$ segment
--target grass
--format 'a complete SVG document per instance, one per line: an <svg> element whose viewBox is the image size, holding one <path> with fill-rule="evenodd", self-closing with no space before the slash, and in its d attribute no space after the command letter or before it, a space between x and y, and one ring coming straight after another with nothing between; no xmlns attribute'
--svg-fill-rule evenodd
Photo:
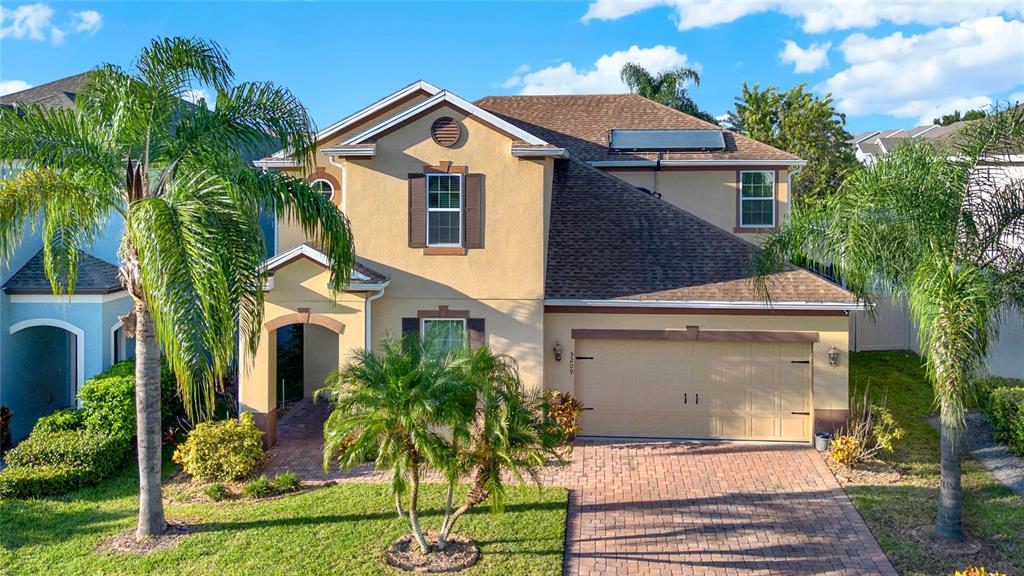
<svg viewBox="0 0 1024 576"><path fill-rule="evenodd" d="M385 484L341 484L268 501L207 504L170 504L167 511L169 521L198 525L198 532L185 536L172 548L157 550L144 557L97 551L97 546L111 536L133 527L138 509L135 469L128 469L112 480L61 498L32 501L0 500L0 574L163 575L374 575L395 574L380 561L386 547L405 532L406 524L397 518ZM465 574L561 575L567 498L565 488L509 487L509 503L503 515L490 515L485 508L466 515L456 531L480 542L482 554L479 564ZM425 527L437 529L443 502L443 486L427 485L421 500Z"/></svg>
<svg viewBox="0 0 1024 576"><path fill-rule="evenodd" d="M913 528L932 525L937 509L939 477L939 433L925 420L934 410L932 391L917 356L895 352L851 353L851 394L863 394L863 386L869 385L870 395L876 399L885 396L887 405L906 432L905 437L897 442L894 453L879 456L903 475L896 485L873 485L847 486L846 490L898 571L908 575L947 575L970 564L983 565L990 571L997 570L1010 574L1024 574L1024 499L999 483L978 463L968 458L963 463L963 473L965 526L970 536L980 541L983 550L976 556L968 559L944 557L922 548L908 533Z"/></svg>

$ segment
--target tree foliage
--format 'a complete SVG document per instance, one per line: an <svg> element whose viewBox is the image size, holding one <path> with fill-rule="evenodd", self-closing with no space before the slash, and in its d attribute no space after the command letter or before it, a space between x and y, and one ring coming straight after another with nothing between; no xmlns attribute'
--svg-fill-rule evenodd
<svg viewBox="0 0 1024 576"><path fill-rule="evenodd" d="M631 92L714 124L718 124L714 116L699 109L695 101L691 97L687 88L689 81L699 88L701 79L698 72L694 68L684 67L674 70L653 74L640 65L630 62L623 65L619 75Z"/></svg>
<svg viewBox="0 0 1024 576"><path fill-rule="evenodd" d="M933 125L945 126L962 121L978 120L987 116L986 110L982 109L976 109L974 110L968 110L962 113L958 110L956 110L952 113L943 115L940 117L933 119Z"/></svg>
<svg viewBox="0 0 1024 576"><path fill-rule="evenodd" d="M755 261L758 291L770 298L769 273L781 270L786 260L798 254L836 267L851 290L868 303L878 292L908 299L942 421L942 486L937 531L952 538L962 538L959 433L962 428L976 375L983 369L989 342L998 329L1002 307L1024 309L1024 179L1009 166L1013 157L1024 150L1024 110L1013 107L966 126L948 148L935 149L927 143L907 143L847 179L840 193L831 195L820 203L798 203L778 233L770 237Z"/></svg>
<svg viewBox="0 0 1024 576"><path fill-rule="evenodd" d="M266 251L258 219L261 210L292 217L331 259L330 286L336 290L347 284L354 259L352 238L345 215L301 178L253 169L249 157L267 149L288 149L300 163L312 168L315 128L304 107L290 91L271 82L234 82L234 73L219 45L197 38L157 38L141 51L129 69L109 64L93 70L73 109L46 108L35 104L0 109L0 165L10 177L0 184L0 257L9 258L28 230L41 231L46 274L55 293L74 293L80 252L89 248L108 219L122 218L125 230L119 248L121 281L134 301L134 312L122 320L136 333L136 389L141 495L139 537L152 536L165 528L160 490L160 354L165 355L190 416L208 414L214 407L214 390L236 358L236 333L250 350L255 350L262 325ZM201 84L215 91L215 107L187 102L182 98Z"/></svg>
<svg viewBox="0 0 1024 576"><path fill-rule="evenodd" d="M789 152L807 161L807 165L793 178L794 192L799 197L811 196L822 197L836 190L841 184L845 176L860 167L853 150L847 142L852 137L846 130L846 117L834 108L831 95L819 97L806 90L806 85L797 86L787 91L782 91L777 87L760 88L757 83L751 88L744 82L741 95L735 99L735 109L729 113L728 123L732 129L751 138Z"/></svg>

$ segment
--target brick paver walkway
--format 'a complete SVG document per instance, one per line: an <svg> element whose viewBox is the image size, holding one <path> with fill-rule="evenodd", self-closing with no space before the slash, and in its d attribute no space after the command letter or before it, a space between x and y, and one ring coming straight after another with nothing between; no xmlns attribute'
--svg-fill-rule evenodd
<svg viewBox="0 0 1024 576"><path fill-rule="evenodd" d="M547 469L545 483L570 488L565 563L566 576L616 575L621 576L646 575L897 575L870 532L818 454L803 446L730 443L671 442L667 441L612 442L581 441L576 443L571 464ZM370 465L350 472L324 474L320 465L320 423L308 426L308 419L323 418L324 411L305 404L294 407L281 418L280 442L273 450L268 473L291 470L308 480L379 481L384 479ZM303 419L307 432L287 431L286 427Z"/></svg>

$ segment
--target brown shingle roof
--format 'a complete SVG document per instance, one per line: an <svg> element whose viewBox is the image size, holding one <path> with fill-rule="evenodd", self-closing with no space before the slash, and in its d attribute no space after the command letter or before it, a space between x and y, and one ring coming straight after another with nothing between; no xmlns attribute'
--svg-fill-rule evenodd
<svg viewBox="0 0 1024 576"><path fill-rule="evenodd" d="M614 129L720 129L717 126L637 95L620 94L614 95L500 96L488 96L475 103L481 107L547 141L566 149L578 159L586 161L617 160L648 160L657 158L656 152L613 152L608 149L609 132ZM798 160L796 156L738 134L725 131L726 150L717 152L676 152L664 154L664 159L721 160Z"/></svg>
<svg viewBox="0 0 1024 576"><path fill-rule="evenodd" d="M616 178L577 160L556 161L553 185L545 292L548 299L689 300L739 302L756 302L761 300L750 282L750 260L757 247L673 205L644 193ZM805 270L792 268L771 277L770 291L773 302L856 303L853 294Z"/></svg>
<svg viewBox="0 0 1024 576"><path fill-rule="evenodd" d="M73 108L75 104L75 97L88 80L89 72L63 78L18 92L0 96L0 105L9 107L18 104L36 104L51 108Z"/></svg>

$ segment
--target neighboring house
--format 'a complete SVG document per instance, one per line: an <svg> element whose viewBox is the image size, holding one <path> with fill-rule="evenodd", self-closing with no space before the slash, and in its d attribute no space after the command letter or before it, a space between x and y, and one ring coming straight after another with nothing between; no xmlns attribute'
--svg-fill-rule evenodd
<svg viewBox="0 0 1024 576"><path fill-rule="evenodd" d="M315 169L310 173L280 152L254 164L307 177L350 218L359 261L350 286L340 295L330 294L326 258L287 217L276 223L262 337L255 355L242 349L240 403L275 440L279 407L284 401L310 396L329 371L345 363L354 348L375 346L385 335L435 330L453 346L485 346L514 356L526 386L573 392L588 408L582 419L583 435L810 441L812 433L845 422L848 411L848 312L862 308L851 293L805 270L792 268L771 278L772 304L767 306L752 287L749 270L760 234L777 226L788 210L790 175L804 163L794 156L634 95L487 97L474 104L425 82L416 82L325 128L319 135Z"/></svg>
<svg viewBox="0 0 1024 576"><path fill-rule="evenodd" d="M37 419L58 409L76 405L77 392L86 379L109 367L112 363L133 355L133 341L125 338L118 316L130 310L132 302L117 280L116 253L123 225L118 220L109 222L99 234L89 254L82 254L74 296L54 296L44 271L41 241L37 233L28 233L10 259L0 262L0 401L12 409L12 437L16 441L29 434ZM30 103L54 107L73 108L75 95L87 79L87 74L81 74L0 97L0 106L9 107Z"/></svg>
<svg viewBox="0 0 1024 576"><path fill-rule="evenodd" d="M856 312L851 315L849 343L852 351L879 350L907 350L920 351L916 328L910 320L909 309L905 302L894 302L887 298L881 298L876 306L874 319L865 312ZM949 143L961 129L973 121L959 121L946 126L933 125L916 127L909 130L897 129L863 132L848 141L861 162L867 164L908 142L921 141L937 146ZM991 343L988 358L988 369L992 375L1024 379L1024 318L1019 311L1005 309L1002 315L998 338ZM1012 155L1004 162L1000 161L1006 178L1024 179L1024 151Z"/></svg>

